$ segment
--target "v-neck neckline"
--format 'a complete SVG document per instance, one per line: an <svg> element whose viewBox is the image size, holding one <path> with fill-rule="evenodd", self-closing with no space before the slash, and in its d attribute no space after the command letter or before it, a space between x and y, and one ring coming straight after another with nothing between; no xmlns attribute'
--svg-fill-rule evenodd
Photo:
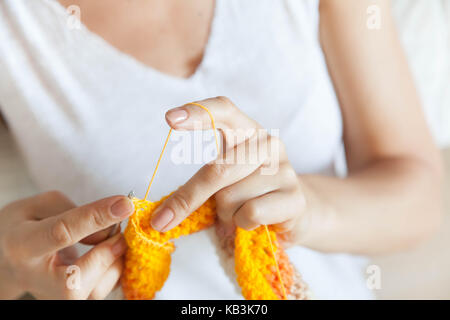
<svg viewBox="0 0 450 320"><path fill-rule="evenodd" d="M84 23L80 22L80 31L84 33L87 37L105 50L118 57L126 63L128 63L147 72L154 74L162 78L169 80L188 83L191 82L200 77L207 64L211 57L214 44L217 38L219 18L221 10L220 6L221 4L221 0L215 0L212 19L210 23L208 39L203 52L203 57L193 73L187 77L178 76L167 73L158 69L139 60L132 55L122 51L110 43L98 34L90 30ZM67 9L57 0L45 0L54 4L57 10L63 14L67 15Z"/></svg>

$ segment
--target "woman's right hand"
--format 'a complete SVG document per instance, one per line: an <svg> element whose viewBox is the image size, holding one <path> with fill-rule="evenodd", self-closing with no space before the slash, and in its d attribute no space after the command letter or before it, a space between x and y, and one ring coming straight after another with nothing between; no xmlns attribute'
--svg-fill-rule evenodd
<svg viewBox="0 0 450 320"><path fill-rule="evenodd" d="M50 192L15 202L0 210L0 298L14 298L26 291L39 299L103 299L114 289L120 277L123 266L123 256L127 246L121 233L110 237L111 229L118 223L130 216L134 210L133 204L127 197L119 196L110 197L78 208L60 192ZM79 257L74 246L78 242L95 245L85 254Z"/></svg>

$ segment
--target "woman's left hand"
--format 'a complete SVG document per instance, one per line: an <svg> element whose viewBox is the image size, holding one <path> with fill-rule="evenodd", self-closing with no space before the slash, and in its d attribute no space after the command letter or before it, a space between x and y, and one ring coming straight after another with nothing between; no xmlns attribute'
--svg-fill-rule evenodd
<svg viewBox="0 0 450 320"><path fill-rule="evenodd" d="M217 159L205 165L185 184L175 192L157 209L151 222L152 226L159 231L165 232L175 227L213 195L215 195L219 220L219 233L226 235L236 226L250 230L262 225L275 225L277 231L282 235L282 239L289 244L297 244L302 230L302 223L306 209L306 199L303 185L288 160L284 146L278 138L270 135L256 122L245 115L227 97L218 97L196 102L208 108L215 120L217 128L221 131L224 141L223 150ZM207 113L196 105L188 104L171 110L166 113L166 121L174 130L195 130L200 126L204 131L212 128L211 119Z"/></svg>

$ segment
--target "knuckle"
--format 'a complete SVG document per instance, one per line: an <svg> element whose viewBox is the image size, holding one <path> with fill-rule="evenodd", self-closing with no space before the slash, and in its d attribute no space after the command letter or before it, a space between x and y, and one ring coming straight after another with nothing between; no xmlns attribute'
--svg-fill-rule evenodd
<svg viewBox="0 0 450 320"><path fill-rule="evenodd" d="M90 215L93 227L97 229L101 229L106 227L107 226L109 221L104 213L105 210L104 210L100 208L94 208L92 209L91 210Z"/></svg>
<svg viewBox="0 0 450 320"><path fill-rule="evenodd" d="M229 171L229 167L224 163L213 163L209 165L208 166L208 170L206 170L205 178L207 183L210 184L215 184L219 181L226 178L228 175Z"/></svg>
<svg viewBox="0 0 450 320"><path fill-rule="evenodd" d="M251 222L256 223L260 223L260 210L258 205L254 201L250 201L245 204L245 208L244 213L246 219Z"/></svg>
<svg viewBox="0 0 450 320"><path fill-rule="evenodd" d="M56 244L63 247L68 246L72 244L73 238L71 234L70 229L64 220L60 218L58 218L50 229L50 239Z"/></svg>
<svg viewBox="0 0 450 320"><path fill-rule="evenodd" d="M235 110L236 108L235 104L231 101L231 99L225 96L219 96L215 98L222 104L222 105L225 110L225 111L230 112Z"/></svg>
<svg viewBox="0 0 450 320"><path fill-rule="evenodd" d="M225 188L216 193L215 198L217 203L222 207L230 205L233 201L234 196L232 191L231 188Z"/></svg>
<svg viewBox="0 0 450 320"><path fill-rule="evenodd" d="M181 210L185 212L190 213L190 209L191 207L189 198L186 193L181 190L180 191L174 194L171 200L173 201L171 201L176 208L176 209Z"/></svg>
<svg viewBox="0 0 450 320"><path fill-rule="evenodd" d="M109 268L110 264L111 254L109 250L94 250L88 259L89 259L88 265L92 265L101 270L106 270Z"/></svg>
<svg viewBox="0 0 450 320"><path fill-rule="evenodd" d="M109 248L105 250L97 253L93 258L94 260L101 269L106 271L111 265L111 264L114 260L114 256L112 251L111 248Z"/></svg>
<svg viewBox="0 0 450 320"><path fill-rule="evenodd" d="M294 169L289 165L288 165L285 164L280 167L279 174L282 181L282 183L291 185L298 182L298 178L296 173Z"/></svg>
<svg viewBox="0 0 450 320"><path fill-rule="evenodd" d="M59 191L55 190L52 190L52 191L45 192L42 196L47 200L51 202L54 201L61 199L66 199L65 195Z"/></svg>

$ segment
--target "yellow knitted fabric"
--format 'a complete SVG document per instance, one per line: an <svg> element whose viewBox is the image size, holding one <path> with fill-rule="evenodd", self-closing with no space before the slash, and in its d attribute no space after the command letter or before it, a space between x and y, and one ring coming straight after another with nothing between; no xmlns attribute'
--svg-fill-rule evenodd
<svg viewBox="0 0 450 320"><path fill-rule="evenodd" d="M146 200L133 199L135 211L130 220L124 234L129 248L126 254L125 268L122 280L122 286L126 299L153 299L156 292L162 288L170 272L171 254L175 248L170 240L199 231L208 227L214 223L216 214L214 199L210 199L181 223L181 224L167 232L161 233L153 229L150 224L151 217L154 211L167 197L163 197L160 201L154 203ZM269 241L262 226L252 231L247 231L237 227L235 241L235 268L238 282L241 287L244 298L249 299L279 299L283 298L273 259ZM282 279L288 284L292 283L292 267L282 249L277 248L276 253L282 272ZM276 235L271 229L272 242L277 246Z"/></svg>
<svg viewBox="0 0 450 320"><path fill-rule="evenodd" d="M235 269L237 276L237 281L241 288L243 296L248 300L274 300L283 298L283 294L280 280L275 269L275 265L270 248L270 243L263 226L261 226L251 231L237 228L235 240ZM269 227L269 233L274 244L275 255L278 262L282 279L285 286L288 292L293 280L294 270L282 248L278 246L275 232Z"/></svg>

